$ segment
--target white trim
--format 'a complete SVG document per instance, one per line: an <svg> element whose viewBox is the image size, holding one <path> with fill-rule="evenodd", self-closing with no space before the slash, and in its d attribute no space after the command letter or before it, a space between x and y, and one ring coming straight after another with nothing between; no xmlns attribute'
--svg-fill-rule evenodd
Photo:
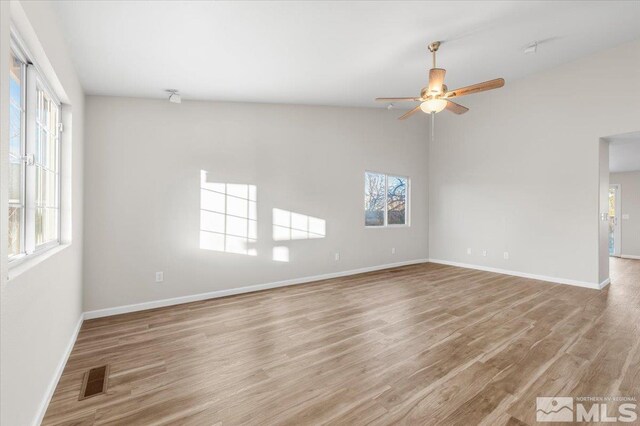
<svg viewBox="0 0 640 426"><path fill-rule="evenodd" d="M603 289L604 288L608 285L609 285L611 281L609 277L599 284L599 289Z"/></svg>
<svg viewBox="0 0 640 426"><path fill-rule="evenodd" d="M59 244L41 252L21 256L19 259L11 260L9 263L9 267L7 277L7 283L31 268L47 259L71 246L71 244L66 244Z"/></svg>
<svg viewBox="0 0 640 426"><path fill-rule="evenodd" d="M47 79L45 79L46 74L42 70L35 58L31 53L15 25L13 21L10 28L11 39L14 45L21 50L20 54L24 57L26 65L31 65L41 77L41 82L45 90L49 92L54 102L60 105L61 103L57 94L52 88Z"/></svg>
<svg viewBox="0 0 640 426"><path fill-rule="evenodd" d="M192 302L223 297L275 288L288 286L353 275L409 265L424 263L428 262L427 258L412 260L344 271L274 282L221 290L172 298L102 309L90 311L84 313L84 319L92 319L127 313L175 305Z"/></svg>
<svg viewBox="0 0 640 426"><path fill-rule="evenodd" d="M555 283L563 284L582 287L593 289L600 289L606 285L605 283L609 279L602 283L594 283L582 281L546 276L496 268L450 261L435 259L429 259L428 262L478 270L514 276L533 279Z"/></svg>
<svg viewBox="0 0 640 426"><path fill-rule="evenodd" d="M39 426L43 419L52 397L63 372L76 341L80 330L84 320L84 314L81 314L79 318L74 331L63 355L58 364L58 365L46 391L36 415L32 424L35 426Z"/></svg>
<svg viewBox="0 0 640 426"><path fill-rule="evenodd" d="M631 259L640 260L640 256L636 255L624 255L624 254L619 257L626 259Z"/></svg>

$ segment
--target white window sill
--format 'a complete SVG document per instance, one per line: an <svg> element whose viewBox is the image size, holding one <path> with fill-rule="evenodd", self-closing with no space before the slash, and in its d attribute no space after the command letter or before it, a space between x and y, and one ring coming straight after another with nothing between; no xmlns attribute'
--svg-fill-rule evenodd
<svg viewBox="0 0 640 426"><path fill-rule="evenodd" d="M410 228L410 224L407 224L403 225L382 225L378 226L368 225L364 225L365 229L391 229L406 228Z"/></svg>
<svg viewBox="0 0 640 426"><path fill-rule="evenodd" d="M9 263L9 268L7 276L7 281L10 281L32 268L69 247L72 245L69 243L62 243L44 251L26 256L18 260Z"/></svg>

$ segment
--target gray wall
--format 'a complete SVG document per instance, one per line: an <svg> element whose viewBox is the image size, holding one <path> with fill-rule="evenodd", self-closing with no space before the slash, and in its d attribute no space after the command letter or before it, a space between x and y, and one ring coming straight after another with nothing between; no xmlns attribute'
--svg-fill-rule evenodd
<svg viewBox="0 0 640 426"><path fill-rule="evenodd" d="M591 283L599 282L599 139L606 136L637 131L640 108L640 42L634 42L516 81L508 81L503 89L458 100L472 110L461 117L440 113L436 119L436 138L430 149L430 228L429 252L431 258ZM614 76L616 86L625 90L600 90L611 83L606 76ZM502 258L504 250L510 253L509 261ZM487 258L480 255L483 249L488 251ZM472 255L467 255L466 248L472 248Z"/></svg>
<svg viewBox="0 0 640 426"><path fill-rule="evenodd" d="M611 173L610 178L610 183L615 184L620 184L621 192L621 213L629 215L629 219L621 219L620 223L621 227L621 255L640 258L640 171L632 171L634 172L615 173Z"/></svg>
<svg viewBox="0 0 640 426"><path fill-rule="evenodd" d="M82 313L82 203L82 159L84 95L71 62L55 14L47 2L2 2L1 42L2 86L9 80L6 73L9 44L8 20L9 14L39 66L47 73L51 83L65 104L63 116L66 127L62 140L62 175L63 246L21 266L7 271L6 211L7 207L6 179L0 179L2 199L2 238L0 246L2 273L0 277L1 298L1 342L0 346L1 390L0 424L5 425L28 425L35 421L48 401L50 388L62 363ZM7 163L6 150L8 146L6 119L7 91L2 90L2 165Z"/></svg>
<svg viewBox="0 0 640 426"><path fill-rule="evenodd" d="M85 263L84 275L86 311L138 303L386 264L427 258L427 149L428 121L424 116L400 122L397 111L369 109L185 101L179 105L159 100L89 96L87 100L86 196ZM257 184L258 204L258 253L256 257L199 249L200 203L200 170L208 171L209 182ZM411 177L411 227L396 229L365 229L363 222L364 170L392 173ZM282 244L272 242L271 229L273 207L326 219L327 235L324 239L292 241ZM290 262L273 262L271 249L276 245L284 245L290 248ZM164 271L164 283L154 283L156 271ZM333 260L335 252L340 252L340 261Z"/></svg>

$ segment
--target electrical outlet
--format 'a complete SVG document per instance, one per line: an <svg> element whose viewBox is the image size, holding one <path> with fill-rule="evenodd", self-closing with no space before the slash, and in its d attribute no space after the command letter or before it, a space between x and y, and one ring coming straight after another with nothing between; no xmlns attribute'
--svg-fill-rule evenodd
<svg viewBox="0 0 640 426"><path fill-rule="evenodd" d="M509 252L506 252L506 250L503 254L504 259L507 260L509 259Z"/></svg>
<svg viewBox="0 0 640 426"><path fill-rule="evenodd" d="M396 252L396 250L394 246L392 249L391 247L391 254L395 254Z"/></svg>
<svg viewBox="0 0 640 426"><path fill-rule="evenodd" d="M158 283L163 282L164 280L164 276L163 272L159 271L160 272L156 272L155 277L155 282Z"/></svg>
<svg viewBox="0 0 640 426"><path fill-rule="evenodd" d="M483 250L482 252L482 256L485 257L487 256L487 250Z"/></svg>
<svg viewBox="0 0 640 426"><path fill-rule="evenodd" d="M338 253L335 253L334 257L335 261L339 261L340 259L340 253L336 252Z"/></svg>
<svg viewBox="0 0 640 426"><path fill-rule="evenodd" d="M467 254L470 255L472 254L472 250L471 248L467 248Z"/></svg>

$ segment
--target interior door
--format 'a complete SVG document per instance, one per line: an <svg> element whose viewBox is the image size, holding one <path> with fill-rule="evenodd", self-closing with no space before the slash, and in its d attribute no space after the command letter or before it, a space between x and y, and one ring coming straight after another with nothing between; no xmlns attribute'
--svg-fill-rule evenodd
<svg viewBox="0 0 640 426"><path fill-rule="evenodd" d="M609 204L608 208L609 214L608 213L609 221L609 256L620 256L620 184L611 184L609 187Z"/></svg>

